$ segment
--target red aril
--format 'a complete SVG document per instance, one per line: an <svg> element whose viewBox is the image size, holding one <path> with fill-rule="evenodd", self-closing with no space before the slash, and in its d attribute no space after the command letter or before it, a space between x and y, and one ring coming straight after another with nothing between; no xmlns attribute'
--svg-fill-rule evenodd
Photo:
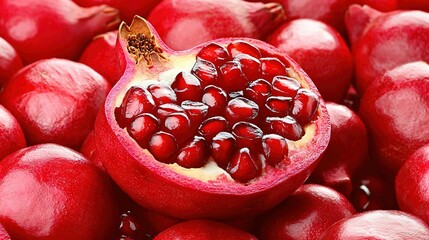
<svg viewBox="0 0 429 240"><path fill-rule="evenodd" d="M17 119L23 130L29 145L44 143L56 143L76 149L80 148L81 144L92 129L97 112L110 89L109 83L100 75L86 65L62 59L46 59L34 63L25 67L5 84L0 95L0 101Z"/></svg>
<svg viewBox="0 0 429 240"><path fill-rule="evenodd" d="M23 132L18 122L15 118L7 109L0 105L0 147L0 160L7 156L7 155L20 149L26 147L26 140Z"/></svg>
<svg viewBox="0 0 429 240"><path fill-rule="evenodd" d="M264 240L293 239L298 239L317 240L322 236L326 229L339 220L352 216L355 212L352 205L344 196L332 189L321 185L313 184L304 184L288 198L271 210L265 213L259 218L258 235L259 239Z"/></svg>
<svg viewBox="0 0 429 240"><path fill-rule="evenodd" d="M116 41L117 37L117 31L112 31L99 35L93 38L92 42L89 43L83 52L78 61L92 68L109 81L110 84L113 85L117 82L123 73L124 69L120 69L117 58L115 50Z"/></svg>
<svg viewBox="0 0 429 240"><path fill-rule="evenodd" d="M0 162L0 221L13 239L108 239L116 233L119 213L116 198L110 178L102 171L77 152L55 144L42 144L19 150L9 155Z"/></svg>
<svg viewBox="0 0 429 240"><path fill-rule="evenodd" d="M316 20L306 19L298 19L287 22L278 28L268 37L267 42L284 51L292 57L306 72L313 81L326 101L332 101L340 103L345 97L353 75L353 60L349 48L345 42L335 29L324 23Z"/></svg>
<svg viewBox="0 0 429 240"><path fill-rule="evenodd" d="M55 57L61 58L74 59L79 57L87 44L91 41L91 38L99 34L107 31L115 27L119 22L117 10L104 5L87 8L80 7L70 0L46 0L42 1L32 0L23 0L17 1L9 0L5 0L0 2L0 35L16 49L23 61L27 64L43 59Z"/></svg>
<svg viewBox="0 0 429 240"><path fill-rule="evenodd" d="M190 0L164 0L153 9L148 18L158 32L162 40L171 48L177 50L183 50L191 48L202 43L223 37L248 37L262 39L282 22L285 20L283 9L279 4L273 3L264 4L259 2L252 3L241 0L231 0L221 1L201 0L197 2Z"/></svg>
<svg viewBox="0 0 429 240"><path fill-rule="evenodd" d="M127 22L131 22L133 17L136 15L146 17L150 12L161 0L146 0L142 1L126 0L72 0L77 4L83 7L91 7L103 4L119 9L119 15L121 19Z"/></svg>
<svg viewBox="0 0 429 240"><path fill-rule="evenodd" d="M3 240L11 240L10 236L9 235L2 225L0 223L0 239Z"/></svg>
<svg viewBox="0 0 429 240"><path fill-rule="evenodd" d="M327 144L329 139L329 120L324 103L310 79L294 61L266 43L252 39L221 39L201 45L193 49L176 52L166 47L148 22L142 18L136 17L130 27L123 23L119 31L118 47L123 57L121 61L127 64L126 72L110 93L104 106L97 119L95 127L97 149L108 172L119 186L137 202L146 208L179 218L215 218L219 219L232 218L258 214L274 206L293 192L307 178ZM225 52L219 54L219 46L226 49L244 45L243 42L259 51L262 58L275 58L285 66L286 75L281 77L294 79L297 93L305 92L306 98L285 93L277 93L273 96L292 98L291 111L300 122L288 115L278 119L291 123L291 127L285 126L273 127L266 131L265 123L258 120L269 118L269 114L260 111L257 104L245 98L243 92L254 80L248 80L245 87L237 91L222 89L219 85L215 56L221 56L219 62L230 62L233 57L225 58ZM178 121L169 128L161 127L149 141L149 148L143 148L129 133L130 123L122 124L128 108L131 103L139 105L147 102L147 98L135 102L127 97L136 87L146 91L147 87L154 83L164 84L169 87L179 73L186 72L197 77L203 87L208 78L211 84L205 88L203 96L198 102L187 100L177 101L172 114L181 115L188 110L181 107L185 102L208 106L208 114L188 125ZM205 164L194 166L181 166L182 159L178 161L178 155L182 155L184 159L193 160L184 156L197 156ZM162 123L168 114L161 114L152 108L141 108L129 116L135 116L152 112ZM274 134L279 135L279 131L286 142L288 151L284 150L284 142L262 143L265 135ZM269 153L269 149L278 149L280 145L285 159L270 160L271 164L266 163L266 157L279 158ZM200 138L205 140L209 155L207 160L198 144L186 145ZM205 66L215 66L209 71L204 71L203 76L195 68L196 62ZM214 62L202 63L200 55ZM154 108L158 109L166 103L159 106L155 104ZM180 127L180 133L172 131ZM292 111L295 107L303 111ZM133 51L138 47L142 51ZM209 91L211 96L205 96ZM292 134L293 139L287 137ZM263 80L270 85L269 81Z"/></svg>
<svg viewBox="0 0 429 240"><path fill-rule="evenodd" d="M22 62L20 57L14 48L6 41L1 37L0 38L0 87L20 69L22 68Z"/></svg>
<svg viewBox="0 0 429 240"><path fill-rule="evenodd" d="M189 221L181 222L163 231L154 238L154 240L167 240L174 239L178 240L197 239L213 240L222 239L247 240L256 240L257 238L251 234L225 223L207 220L191 220Z"/></svg>
<svg viewBox="0 0 429 240"><path fill-rule="evenodd" d="M429 143L429 129L427 126L427 120L429 117L429 65L424 62L415 62L402 65L387 72L382 76L376 79L367 89L362 97L359 110L359 114L366 125L370 136L372 145L370 151L383 174L393 180L397 172L408 156L420 147Z"/></svg>
<svg viewBox="0 0 429 240"><path fill-rule="evenodd" d="M429 192L427 180L429 175L429 145L426 145L416 151L410 156L407 159L404 164L400 169L395 180L395 191L399 206L401 210L414 215L420 218L428 224L429 224L429 213L428 209L429 205Z"/></svg>
<svg viewBox="0 0 429 240"><path fill-rule="evenodd" d="M429 13L418 11L396 11L385 13L379 12L367 6L352 5L349 9L345 18L346 23L352 46L355 63L355 83L358 93L362 96L369 85L378 77L382 75L387 71L404 64L416 61L429 61Z"/></svg>
<svg viewBox="0 0 429 240"><path fill-rule="evenodd" d="M365 161L368 157L368 139L366 127L358 115L350 109L345 106L330 102L326 104L331 122L331 136L330 143L316 169L312 174L310 178L317 183L333 188L346 196L350 195L352 191L352 180L356 171Z"/></svg>
<svg viewBox="0 0 429 240"><path fill-rule="evenodd" d="M401 211L385 210L379 210L375 211L371 211L357 214L339 221L327 229L324 235L319 240L361 239L376 240L395 239L401 239L426 240L429 235L429 227L420 219L414 216Z"/></svg>

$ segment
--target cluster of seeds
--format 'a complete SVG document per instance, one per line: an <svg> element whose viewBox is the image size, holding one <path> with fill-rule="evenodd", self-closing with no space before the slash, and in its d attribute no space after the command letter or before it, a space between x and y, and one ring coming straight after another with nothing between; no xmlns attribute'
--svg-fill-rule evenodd
<svg viewBox="0 0 429 240"><path fill-rule="evenodd" d="M199 168L204 166L211 155L216 164L229 173L232 178L240 182L247 182L261 175L264 165L274 166L288 159L288 151L287 139L294 141L301 139L305 133L303 127L311 121L319 105L318 96L308 89L302 87L298 81L288 75L286 66L277 58L262 55L258 48L244 41L235 41L224 47L215 43L207 44L197 55L195 63L190 72L179 72L170 87L160 82L154 83L145 88L134 86L128 90L121 104L116 110L117 121L142 148L148 149L158 161L169 164L176 163L185 168Z"/></svg>

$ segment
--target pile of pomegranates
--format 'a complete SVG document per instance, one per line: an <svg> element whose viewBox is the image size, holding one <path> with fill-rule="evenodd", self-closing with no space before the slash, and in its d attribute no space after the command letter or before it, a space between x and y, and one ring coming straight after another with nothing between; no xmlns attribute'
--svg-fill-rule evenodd
<svg viewBox="0 0 429 240"><path fill-rule="evenodd" d="M61 240L65 239L112 240L185 239L298 239L316 240L349 239L429 239L429 40L429 2L422 0L224 0L152 0L148 1L90 0L0 0L0 240L21 239Z"/></svg>

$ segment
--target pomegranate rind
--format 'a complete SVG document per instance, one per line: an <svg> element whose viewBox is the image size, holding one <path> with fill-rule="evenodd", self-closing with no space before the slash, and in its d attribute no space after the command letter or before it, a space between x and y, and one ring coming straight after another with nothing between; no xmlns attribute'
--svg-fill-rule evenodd
<svg viewBox="0 0 429 240"><path fill-rule="evenodd" d="M204 176L190 176L182 174L187 170L179 171L154 159L148 150L139 148L136 142L132 140L125 130L119 127L114 112L125 92L132 84L132 80L144 73L146 78L157 77L154 73L171 68L177 58L192 58L195 62L195 56L204 45L185 51L175 53L163 59L154 59L155 63L148 71L146 63L139 62L136 66L136 58L126 55L126 43L118 37L119 43L124 55L123 62L127 64L125 73L109 94L104 105L97 118L95 126L96 142L103 163L107 171L117 184L137 202L146 207L171 216L187 219L198 218L210 218L221 219L258 214L276 205L296 190L308 177L316 165L318 160L328 144L330 136L330 125L329 118L325 105L316 88L305 72L292 60L282 52L267 44L258 40L248 39L243 39L259 47L265 55L271 55L278 58L293 70L297 78L305 80L302 84L317 94L321 100L317 114L317 120L313 121L302 141L290 150L290 164L281 164L275 168L267 167L263 176L247 184L238 183L223 175L211 180L204 179ZM152 34L159 39L155 32L148 22L141 18L137 18L130 28L126 27L123 31L138 30ZM163 55L174 52L157 39L159 46L164 50ZM223 44L236 40L235 38L217 39L216 43Z"/></svg>

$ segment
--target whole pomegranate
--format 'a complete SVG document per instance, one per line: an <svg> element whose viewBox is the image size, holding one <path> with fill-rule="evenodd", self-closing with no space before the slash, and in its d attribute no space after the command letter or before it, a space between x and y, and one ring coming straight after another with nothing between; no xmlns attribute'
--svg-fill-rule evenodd
<svg viewBox="0 0 429 240"><path fill-rule="evenodd" d="M331 122L331 138L328 146L310 179L314 182L333 188L348 197L352 191L352 180L355 173L359 167L363 165L368 156L368 139L366 127L358 115L350 109L342 105L330 102L326 104Z"/></svg>
<svg viewBox="0 0 429 240"><path fill-rule="evenodd" d="M177 50L183 50L191 48L208 41L223 37L248 37L260 39L265 37L280 24L285 20L283 9L279 4L273 3L264 4L260 2L253 3L240 0L226 0L222 1L204 0L200 0L196 2L192 0L162 0L154 9L147 18L155 28L163 41L171 48Z"/></svg>
<svg viewBox="0 0 429 240"><path fill-rule="evenodd" d="M383 75L387 71L404 64L416 61L429 61L429 13L418 11L396 11L385 13L379 12L367 6L352 5L349 9L346 15L345 20L352 45L352 50L354 55L356 76L355 82L358 92L362 95L370 84L379 76Z"/></svg>
<svg viewBox="0 0 429 240"><path fill-rule="evenodd" d="M324 23L316 20L306 19L299 19L287 22L278 28L268 37L267 42L282 50L295 60L305 71L313 81L319 90L323 98L327 101L341 102L345 97L353 76L353 60L349 48L345 42L335 29Z"/></svg>
<svg viewBox="0 0 429 240"><path fill-rule="evenodd" d="M248 233L241 230L235 228L229 225L224 223L207 220L191 220L185 222L179 223L165 230L156 236L153 240L168 240L172 239L181 240L190 240L194 239L209 240L225 239L244 240L257 240L257 238Z"/></svg>
<svg viewBox="0 0 429 240"><path fill-rule="evenodd" d="M0 162L0 221L13 239L101 239L108 239L115 234L118 222L118 212L116 200L109 178L101 171L81 155L67 148L52 144L42 144L25 148L11 154Z"/></svg>
<svg viewBox="0 0 429 240"><path fill-rule="evenodd" d="M374 240L399 239L404 240L408 239L419 240L425 240L429 238L429 227L420 219L404 212L392 210L377 210L357 214L339 221L327 229L325 233L320 240L338 240L342 239L353 240Z"/></svg>
<svg viewBox="0 0 429 240"><path fill-rule="evenodd" d="M26 141L22 130L18 122L15 118L7 109L0 105L0 160L7 156L9 154L19 149L26 147Z"/></svg>
<svg viewBox="0 0 429 240"><path fill-rule="evenodd" d="M427 118L429 118L429 65L424 62L415 62L400 66L389 71L377 79L368 87L361 100L359 114L366 125L370 134L372 144L371 149L372 154L383 174L393 180L397 172L408 156L420 147L429 143L429 131Z"/></svg>
<svg viewBox="0 0 429 240"><path fill-rule="evenodd" d="M125 73L109 94L95 124L96 147L105 168L119 186L138 203L147 208L167 215L185 219L198 218L226 219L258 214L276 205L298 188L310 174L328 143L330 134L329 118L323 101L313 83L298 65L276 48L256 39L219 39L186 51L175 52L165 46L147 20L136 17L130 27L122 23L119 32L118 47L122 56L119 61L126 65Z"/></svg>
<svg viewBox="0 0 429 240"><path fill-rule="evenodd" d="M55 143L78 149L93 127L97 112L110 89L110 85L103 77L87 66L69 60L59 59L46 59L34 63L25 67L5 84L0 95L0 101L17 119L23 130L29 145L41 143Z"/></svg>
<svg viewBox="0 0 429 240"><path fill-rule="evenodd" d="M426 145L416 151L410 156L408 158L397 174L395 183L396 195L400 209L419 217L429 225L429 213L428 209L429 205L429 190L427 181L429 174L429 145Z"/></svg>
<svg viewBox="0 0 429 240"><path fill-rule="evenodd" d="M22 68L22 62L20 57L14 48L6 41L1 37L0 38L0 87L10 78L21 68Z"/></svg>
<svg viewBox="0 0 429 240"><path fill-rule="evenodd" d="M332 189L321 185L313 184L305 184L284 201L271 210L264 214L259 221L259 232L258 236L260 240L294 239L318 240L323 234L325 230L336 222L344 218L352 216L355 212L352 205L344 196Z"/></svg>
<svg viewBox="0 0 429 240"><path fill-rule="evenodd" d="M27 64L43 59L54 57L72 59L76 59L82 52L85 47L90 41L92 37L116 27L119 22L117 10L104 5L87 8L81 8L72 1L68 0L22 0L18 1L10 0L0 0L0 36L10 43L18 52L23 61Z"/></svg>

